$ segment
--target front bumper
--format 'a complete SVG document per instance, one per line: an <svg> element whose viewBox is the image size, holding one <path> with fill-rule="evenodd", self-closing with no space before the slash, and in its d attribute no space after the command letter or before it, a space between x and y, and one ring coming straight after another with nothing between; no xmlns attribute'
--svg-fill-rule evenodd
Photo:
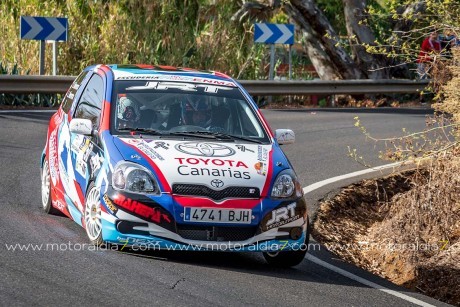
<svg viewBox="0 0 460 307"><path fill-rule="evenodd" d="M105 207L102 213L102 228L104 241L111 243L146 249L162 249L171 250L200 251L286 251L304 248L305 239L308 235L306 205L303 197L294 201L274 202L272 200L262 201L260 208L266 208L256 224L246 225L226 225L206 223L186 223L168 210L173 208L173 198L169 195L164 195L153 198L116 191L109 189L102 197ZM279 214L285 212L284 216Z"/></svg>

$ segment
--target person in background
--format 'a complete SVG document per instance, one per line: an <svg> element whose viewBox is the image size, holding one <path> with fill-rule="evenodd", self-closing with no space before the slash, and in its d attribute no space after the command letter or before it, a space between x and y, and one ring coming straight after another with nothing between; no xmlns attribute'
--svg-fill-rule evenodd
<svg viewBox="0 0 460 307"><path fill-rule="evenodd" d="M420 79L425 79L429 78L429 72L435 57L440 54L442 49L440 41L438 39L438 33L434 30L428 37L424 39L421 45L421 49L417 61L417 72Z"/></svg>
<svg viewBox="0 0 460 307"><path fill-rule="evenodd" d="M452 48L458 46L460 42L457 38L454 33L450 31L446 31L445 34L439 36L439 39L441 44L442 52L442 56L448 59L452 59Z"/></svg>

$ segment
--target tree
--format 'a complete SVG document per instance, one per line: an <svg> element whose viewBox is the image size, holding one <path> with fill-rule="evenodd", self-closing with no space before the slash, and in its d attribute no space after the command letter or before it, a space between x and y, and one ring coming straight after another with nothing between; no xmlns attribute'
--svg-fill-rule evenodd
<svg viewBox="0 0 460 307"><path fill-rule="evenodd" d="M303 43L311 60L321 79L329 80L336 79L382 79L392 77L408 77L408 69L400 69L400 63L397 58L386 56L397 46L388 44L381 48L382 43L377 43L377 36L371 26L373 21L368 11L369 7L366 0L342 0L343 14L347 32L348 45L344 44L330 22L314 0L290 0L282 3L278 1L271 1L267 4L260 2L245 2L239 11L234 15L235 19L247 17L258 19L267 11L273 12L278 9L283 10L300 29L302 33ZM389 0L391 5L396 8L393 15L387 18L386 24L399 32L389 31L392 44L402 44L401 33L408 30L413 23L408 17L426 9L422 2L397 3L397 0ZM257 14L253 14L256 7Z"/></svg>

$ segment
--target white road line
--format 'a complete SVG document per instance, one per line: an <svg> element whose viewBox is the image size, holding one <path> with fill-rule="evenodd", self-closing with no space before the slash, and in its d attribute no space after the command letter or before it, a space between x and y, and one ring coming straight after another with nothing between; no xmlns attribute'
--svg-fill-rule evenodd
<svg viewBox="0 0 460 307"><path fill-rule="evenodd" d="M399 166L402 163L398 162L395 162L397 163L393 163L380 166L367 169L347 174L334 177L315 183L303 188L303 192L306 194L324 186L335 182L359 176L377 171L383 170L385 169Z"/></svg>
<svg viewBox="0 0 460 307"><path fill-rule="evenodd" d="M394 290L389 289L351 273L328 263L308 253L306 257L310 261L314 262L314 263L337 273L362 284L379 290L407 301L420 306L424 306L428 307L435 306L417 299Z"/></svg>
<svg viewBox="0 0 460 307"><path fill-rule="evenodd" d="M369 287L374 288L407 301L420 306L435 306L417 299L394 290L392 290L365 279L340 268L326 262L310 254L307 254L306 258L310 261L318 265L335 272L341 275L358 282ZM401 164L399 163L393 163L385 165L351 173L343 175L330 178L316 183L303 188L304 193L306 194L326 185L342 180L351 178L377 171L398 166Z"/></svg>

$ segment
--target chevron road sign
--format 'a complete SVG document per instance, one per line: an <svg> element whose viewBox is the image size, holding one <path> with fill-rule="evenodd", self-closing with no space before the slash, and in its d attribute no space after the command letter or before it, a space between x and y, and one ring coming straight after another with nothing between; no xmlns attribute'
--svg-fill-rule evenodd
<svg viewBox="0 0 460 307"><path fill-rule="evenodd" d="M281 24L259 23L255 23L254 41L255 43L278 44L287 44L291 45L294 44L294 24Z"/></svg>
<svg viewBox="0 0 460 307"><path fill-rule="evenodd" d="M25 16L21 16L20 23L20 39L38 40L43 41L47 40L56 41L67 41L68 20L67 18L51 17L41 17Z"/></svg>

